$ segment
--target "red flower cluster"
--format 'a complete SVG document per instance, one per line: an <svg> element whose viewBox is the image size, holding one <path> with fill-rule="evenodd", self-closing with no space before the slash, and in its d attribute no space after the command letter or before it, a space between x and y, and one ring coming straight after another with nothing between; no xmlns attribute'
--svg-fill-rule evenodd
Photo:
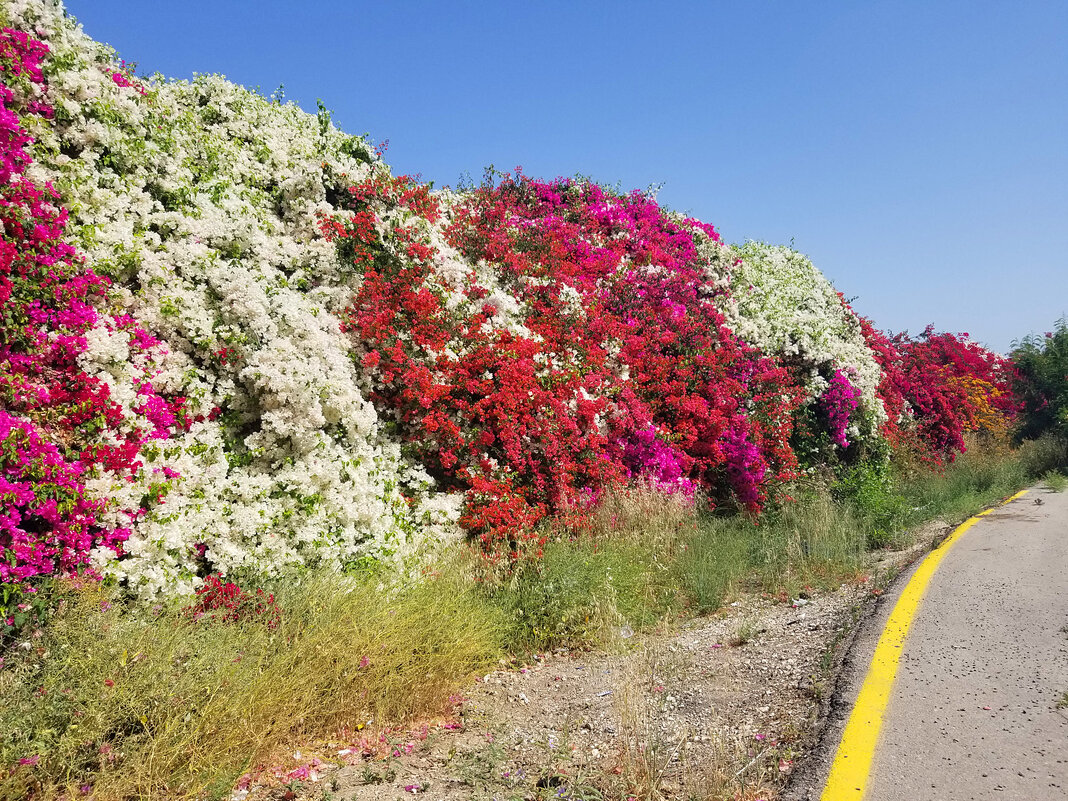
<svg viewBox="0 0 1068 801"><path fill-rule="evenodd" d="M585 508L606 487L643 474L680 476L700 484L714 501L734 497L753 510L761 507L770 485L793 476L797 465L788 441L801 392L784 368L737 340L716 306L723 290L712 287L694 237L717 243L715 230L694 220L674 220L643 194L613 195L594 185L568 181L538 182L519 174L472 193L451 210L445 237L464 259L442 270L427 232L443 213L427 189L407 179L373 178L338 194L351 200L352 217L323 221L322 231L363 274L363 283L344 325L357 336L361 364L374 380L372 398L441 484L467 493L463 524L490 550L515 552L524 539L544 542L531 528L544 514ZM662 447L634 447L653 428ZM376 222L403 218L383 240ZM657 464L634 464L640 452Z"/></svg>
<svg viewBox="0 0 1068 801"><path fill-rule="evenodd" d="M613 443L629 443L650 425L676 450L686 475L700 483L714 500L725 500L731 493L750 508L759 509L765 498L765 485L793 477L797 462L787 442L792 428L791 413L801 401L801 392L780 365L739 341L727 326L717 304L726 291L710 283L708 259L699 252L695 239L703 237L715 248L720 239L713 227L692 219L673 219L651 199L639 193L619 197L592 184L561 180L545 184L517 174L475 192L459 208L450 231L455 244L472 263L481 260L498 265L510 291L530 308L529 327L542 337L547 354L575 354L575 370L597 379L601 396L612 397L618 430L611 432ZM580 312L568 311L567 296L579 298Z"/></svg>
<svg viewBox="0 0 1068 801"><path fill-rule="evenodd" d="M213 620L231 623L254 622L262 624L273 631L281 622L282 612L275 600L273 593L269 594L258 588L251 594L243 590L237 585L231 582L225 582L216 574L210 574L205 580L204 584L196 590L196 601L183 611L196 621L211 613L220 613L211 616Z"/></svg>
<svg viewBox="0 0 1068 801"><path fill-rule="evenodd" d="M936 333L931 325L916 339L904 333L889 337L876 329L868 319L860 318L864 337L884 372L878 393L889 416L882 433L892 445L909 448L937 466L966 450L964 432L1005 430L1018 411L1018 402L1011 389L1017 372L1011 361L969 340L967 334Z"/></svg>

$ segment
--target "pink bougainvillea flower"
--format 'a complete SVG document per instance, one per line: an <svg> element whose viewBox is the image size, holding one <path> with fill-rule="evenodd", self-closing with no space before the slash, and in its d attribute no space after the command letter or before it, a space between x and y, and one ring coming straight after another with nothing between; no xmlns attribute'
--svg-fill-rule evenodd
<svg viewBox="0 0 1068 801"><path fill-rule="evenodd" d="M110 280L92 271L67 239L68 214L51 184L40 185L29 177L32 117L52 117L42 66L49 47L18 30L0 28L0 182L0 302L5 312L0 323L0 498L0 581L7 597L31 593L38 578L84 571L91 551L110 551L117 557L130 534L128 527L103 522L105 512L117 511L130 521L145 515L145 505L157 503L162 493L149 494L137 507L114 510L114 501L93 500L85 488L85 477L100 472L119 480L132 481L144 464L139 457L143 443L176 434L185 399L162 397L150 382L160 344L130 316L109 310ZM140 401L130 412L114 401L108 384L81 369L91 332L127 335L131 371L127 379ZM15 79L35 85L31 94L14 91ZM111 79L123 86L135 84L124 74Z"/></svg>

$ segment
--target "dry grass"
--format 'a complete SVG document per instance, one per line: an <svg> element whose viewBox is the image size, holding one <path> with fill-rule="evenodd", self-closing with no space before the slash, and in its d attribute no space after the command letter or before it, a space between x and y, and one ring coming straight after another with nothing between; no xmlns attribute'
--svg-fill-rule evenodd
<svg viewBox="0 0 1068 801"><path fill-rule="evenodd" d="M279 593L285 616L276 631L253 623L238 626L189 621L177 606L138 614L111 604L100 587L70 591L61 611L40 642L41 654L31 653L20 666L3 671L0 692L6 702L0 714L0 752L6 765L40 754L40 763L0 779L0 797L21 798L31 789L50 799L91 783L95 799L225 796L242 773L295 743L327 737L353 722L376 720L396 724L448 711L449 697L470 674L498 655L498 616L461 577L424 579L402 588L381 587L373 580L321 574L296 578Z"/></svg>
<svg viewBox="0 0 1068 801"><path fill-rule="evenodd" d="M697 735L691 731L675 731L666 736L656 714L654 685L672 672L671 655L648 649L641 659L635 660L632 675L624 682L617 703L621 723L620 734L619 779L622 784L618 797L640 801L667 801L677 799L692 801L734 801L773 797L783 781L777 767L777 753L773 747L752 751L752 741L739 735Z"/></svg>

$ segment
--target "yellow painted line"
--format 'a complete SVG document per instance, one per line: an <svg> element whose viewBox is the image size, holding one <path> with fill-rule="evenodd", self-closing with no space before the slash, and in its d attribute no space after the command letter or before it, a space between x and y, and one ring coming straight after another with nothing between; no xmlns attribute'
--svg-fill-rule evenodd
<svg viewBox="0 0 1068 801"><path fill-rule="evenodd" d="M908 631L931 578L943 558L955 542L982 517L993 511L993 507L972 517L956 528L940 547L931 552L918 567L902 593L877 644L872 661L841 739L821 801L859 801L863 798L883 717ZM1022 490L1004 501L1002 505L1021 497L1028 490Z"/></svg>

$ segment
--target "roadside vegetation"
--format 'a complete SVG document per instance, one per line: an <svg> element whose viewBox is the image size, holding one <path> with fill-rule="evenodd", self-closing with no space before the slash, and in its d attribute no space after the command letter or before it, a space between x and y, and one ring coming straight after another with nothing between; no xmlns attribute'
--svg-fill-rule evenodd
<svg viewBox="0 0 1068 801"><path fill-rule="evenodd" d="M1015 343L1011 356L1018 372L1018 381L1015 391L1022 404L1018 432L1021 439L1033 438L1049 432L1068 437L1068 319L1062 318L1055 323L1051 330L1039 335L1028 336Z"/></svg>
<svg viewBox="0 0 1068 801"><path fill-rule="evenodd" d="M387 574L307 571L273 580L252 601L221 593L145 606L98 582L59 580L48 590L52 619L8 652L0 676L0 762L13 767L0 780L1 798L77 796L86 785L100 798L170 797L226 797L242 777L266 765L285 762L298 745L339 739L375 755L388 749L390 732L421 723L455 724L463 685L474 672L557 648L615 648L631 634L692 615L716 611L741 592L760 592L787 599L861 578L870 548L906 545L910 526L937 517L953 523L1065 463L1064 444L1047 437L1010 450L1006 444L975 446L940 474L893 471L888 476L798 487L797 499L761 516L721 515L644 487L618 493L603 502L583 536L553 538L540 560L526 560L509 570L492 566L466 548L455 552L414 580L395 582Z"/></svg>
<svg viewBox="0 0 1068 801"><path fill-rule="evenodd" d="M1044 484L1051 490L1055 492L1062 492L1068 484L1068 479L1063 473L1056 470L1051 470L1042 476Z"/></svg>

